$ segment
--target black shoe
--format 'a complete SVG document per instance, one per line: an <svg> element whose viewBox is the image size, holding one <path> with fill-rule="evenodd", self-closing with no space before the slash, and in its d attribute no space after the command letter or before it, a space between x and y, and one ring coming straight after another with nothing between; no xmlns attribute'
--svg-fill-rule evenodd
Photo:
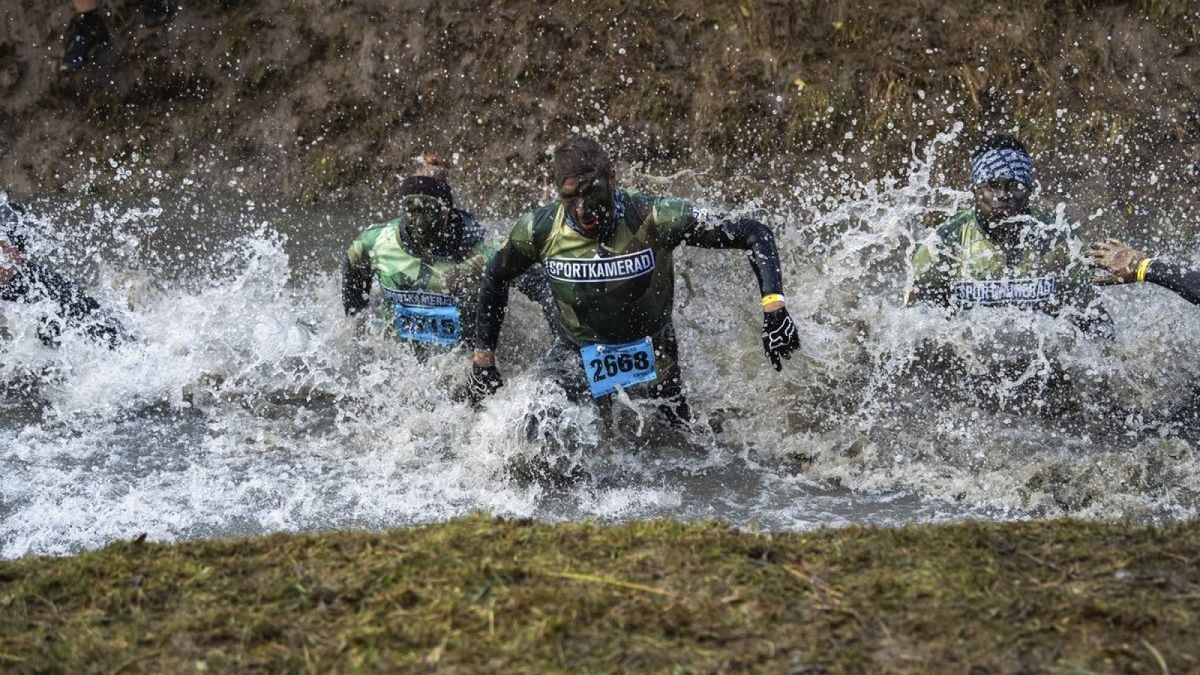
<svg viewBox="0 0 1200 675"><path fill-rule="evenodd" d="M175 8L171 0L143 0L143 21L146 26L151 27L160 25L168 21L173 15Z"/></svg>
<svg viewBox="0 0 1200 675"><path fill-rule="evenodd" d="M93 60L96 52L108 46L109 42L109 34L100 16L99 11L95 10L77 16L73 21L73 27L70 31L70 35L67 50L60 64L60 72L73 73L81 70L90 64Z"/></svg>

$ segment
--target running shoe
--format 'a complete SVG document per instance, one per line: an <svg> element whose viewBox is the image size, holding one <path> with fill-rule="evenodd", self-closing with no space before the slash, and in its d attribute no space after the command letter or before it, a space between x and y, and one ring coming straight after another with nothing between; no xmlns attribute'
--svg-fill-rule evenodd
<svg viewBox="0 0 1200 675"><path fill-rule="evenodd" d="M78 72L92 63L97 52L108 46L109 42L109 34L97 10L77 15L69 28L69 35L67 48L59 68L60 72L69 73Z"/></svg>

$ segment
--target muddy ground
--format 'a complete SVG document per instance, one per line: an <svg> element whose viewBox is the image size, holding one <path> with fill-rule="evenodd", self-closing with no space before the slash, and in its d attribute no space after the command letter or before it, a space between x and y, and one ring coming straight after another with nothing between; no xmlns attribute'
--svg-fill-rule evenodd
<svg viewBox="0 0 1200 675"><path fill-rule="evenodd" d="M98 65L76 76L56 72L70 11L67 1L7 0L0 11L0 185L19 195L88 191L168 191L184 184L311 202L384 196L420 152L435 151L456 166L461 191L533 200L548 148L576 129L601 137L627 164L662 174L691 168L787 184L820 163L838 160L859 178L901 170L914 149L961 121L964 153L984 129L1015 129L1057 171L1102 184L1114 199L1128 196L1130 179L1154 171L1193 191L1200 176L1200 21L1195 3L1183 0L957 3L923 0L895 3L682 0L635 7L613 0L580 3L342 0L179 0L182 9L168 27L142 28L138 1L106 2L113 46ZM946 162L950 179L965 172L960 162Z"/></svg>

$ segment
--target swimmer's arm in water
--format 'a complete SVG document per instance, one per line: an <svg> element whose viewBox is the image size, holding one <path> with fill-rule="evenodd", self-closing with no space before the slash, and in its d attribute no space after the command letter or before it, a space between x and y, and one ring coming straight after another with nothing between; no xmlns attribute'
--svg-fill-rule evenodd
<svg viewBox="0 0 1200 675"><path fill-rule="evenodd" d="M350 244L343 261L342 278L342 304L346 316L353 316L368 306L373 276L369 253L385 227L375 226L366 229Z"/></svg>
<svg viewBox="0 0 1200 675"><path fill-rule="evenodd" d="M920 244L914 254L912 260L914 271L914 277L912 285L906 292L904 298L904 306L909 307L920 304L934 305L944 307L949 304L946 275L938 268L938 250L927 244Z"/></svg>
<svg viewBox="0 0 1200 675"><path fill-rule="evenodd" d="M76 284L57 272L53 272L37 262L26 261L18 273L5 288L4 299L34 302L40 297L45 297L59 306L59 313L63 320L71 325L81 326L89 337L106 341L111 348L130 340L120 321L101 312L101 304L85 292ZM57 344L60 328L60 324L47 319L38 331L43 342L49 345Z"/></svg>

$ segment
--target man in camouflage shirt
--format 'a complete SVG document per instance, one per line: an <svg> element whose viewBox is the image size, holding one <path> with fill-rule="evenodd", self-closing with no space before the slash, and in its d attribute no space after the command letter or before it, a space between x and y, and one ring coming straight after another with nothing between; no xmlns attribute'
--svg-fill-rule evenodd
<svg viewBox="0 0 1200 675"><path fill-rule="evenodd" d="M609 157L595 141L575 136L556 148L552 174L560 199L520 217L506 244L491 261L481 285L472 376L472 390L477 399L492 393L503 383L493 357L505 312L509 283L531 267L541 263L549 280L562 344L545 361L570 398L604 397L621 388L661 401L659 408L674 423L691 417L682 390L677 345L671 319L674 289L673 250L681 244L709 248L733 248L747 251L761 291L763 312L763 346L776 367L799 346L797 331L784 306L780 262L773 235L763 223L748 219L702 222L688 203L671 197L655 197L617 186Z"/></svg>
<svg viewBox="0 0 1200 675"><path fill-rule="evenodd" d="M488 263L498 250L497 246L485 241L483 231L471 214L454 207L451 189L446 180L431 176L413 176L404 180L400 189L400 216L388 223L367 228L351 243L343 265L342 299L346 315L353 315L367 307L372 279L378 279L383 299L382 309L393 333L402 340L419 343L453 346L459 344L463 337L472 335L480 281ZM518 280L518 289L546 309L549 302L549 292L540 269L532 269Z"/></svg>
<svg viewBox="0 0 1200 675"><path fill-rule="evenodd" d="M1088 265L1082 254L1085 246L1068 225L1055 223L1055 217L1030 207L1030 196L1033 186L1032 163L1024 146L1009 133L990 135L972 155L972 177L975 205L956 214L936 230L935 236L918 247L913 258L914 280L905 297L905 304L928 303L958 310L978 306L1009 306L1029 308L1057 315L1065 311L1072 322L1090 332L1111 333L1111 320L1097 303Z"/></svg>

